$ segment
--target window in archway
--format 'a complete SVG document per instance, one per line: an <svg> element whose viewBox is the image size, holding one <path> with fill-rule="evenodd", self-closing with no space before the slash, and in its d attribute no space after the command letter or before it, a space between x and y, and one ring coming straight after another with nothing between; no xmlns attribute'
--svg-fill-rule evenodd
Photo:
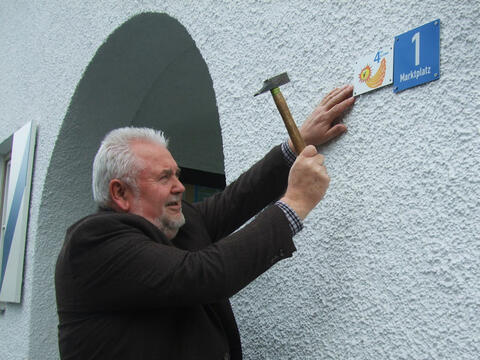
<svg viewBox="0 0 480 360"><path fill-rule="evenodd" d="M184 200L192 203L200 201L224 189L225 187L225 176L220 174L211 173L193 169L185 168L181 168L181 172L180 181L185 185L185 192L183 196Z"/></svg>

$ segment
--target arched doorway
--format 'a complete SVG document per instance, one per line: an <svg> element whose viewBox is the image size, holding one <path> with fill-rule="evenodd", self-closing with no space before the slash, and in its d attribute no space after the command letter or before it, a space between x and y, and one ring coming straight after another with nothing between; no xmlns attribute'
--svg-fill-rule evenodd
<svg viewBox="0 0 480 360"><path fill-rule="evenodd" d="M99 49L90 63L76 89L61 127L53 152L44 186L36 241L31 327L36 334L31 337L30 354L35 354L35 358L54 358L57 350L56 310L53 283L53 278L56 256L62 244L66 228L78 219L95 210L91 193L91 168L94 156L101 140L107 132L114 128L131 125L152 127L164 130L170 140L170 151L189 178L184 181L215 187L224 187L223 149L218 114L212 82L207 66L193 40L183 26L176 20L165 14L143 13L130 19L113 32Z"/></svg>

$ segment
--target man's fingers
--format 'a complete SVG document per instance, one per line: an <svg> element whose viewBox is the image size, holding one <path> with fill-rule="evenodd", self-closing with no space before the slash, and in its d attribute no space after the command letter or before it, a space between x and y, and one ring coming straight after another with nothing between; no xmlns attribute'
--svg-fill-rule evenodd
<svg viewBox="0 0 480 360"><path fill-rule="evenodd" d="M325 159L324 155L320 154L317 154L317 158L316 159L320 165L324 166L324 163Z"/></svg>
<svg viewBox="0 0 480 360"><path fill-rule="evenodd" d="M332 121L340 116L349 108L354 104L355 100L356 99L352 97L348 97L339 103L336 104L331 108L327 111L331 114L330 119L331 117Z"/></svg>
<svg viewBox="0 0 480 360"><path fill-rule="evenodd" d="M353 86L349 85L347 85L342 88L331 97L329 97L329 100L325 103L324 107L325 106L327 111L346 100L350 99L352 97L353 91Z"/></svg>
<svg viewBox="0 0 480 360"><path fill-rule="evenodd" d="M347 85L341 86L343 87L333 89L333 90L324 97L320 103L320 105L325 106L328 102L342 91Z"/></svg>
<svg viewBox="0 0 480 360"><path fill-rule="evenodd" d="M326 135L326 141L329 141L339 136L347 131L347 127L343 124L337 124L334 126L326 132L325 137Z"/></svg>

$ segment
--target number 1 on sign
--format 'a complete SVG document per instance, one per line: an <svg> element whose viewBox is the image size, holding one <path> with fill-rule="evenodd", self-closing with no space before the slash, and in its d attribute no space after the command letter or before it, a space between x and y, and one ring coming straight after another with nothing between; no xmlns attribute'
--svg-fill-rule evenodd
<svg viewBox="0 0 480 360"><path fill-rule="evenodd" d="M412 43L415 42L415 66L418 66L420 63L420 32L416 32L413 36L411 41Z"/></svg>

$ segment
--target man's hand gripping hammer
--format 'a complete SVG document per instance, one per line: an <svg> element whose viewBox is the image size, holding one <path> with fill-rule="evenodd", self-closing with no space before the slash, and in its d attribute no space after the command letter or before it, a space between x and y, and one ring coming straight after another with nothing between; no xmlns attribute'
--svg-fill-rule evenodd
<svg viewBox="0 0 480 360"><path fill-rule="evenodd" d="M305 143L293 119L286 102L284 97L281 92L279 87L284 84L288 83L290 81L287 73L283 73L272 78L265 80L263 86L254 96L256 96L269 90L270 90L276 105L281 115L290 137L298 155L302 152L305 147Z"/></svg>

